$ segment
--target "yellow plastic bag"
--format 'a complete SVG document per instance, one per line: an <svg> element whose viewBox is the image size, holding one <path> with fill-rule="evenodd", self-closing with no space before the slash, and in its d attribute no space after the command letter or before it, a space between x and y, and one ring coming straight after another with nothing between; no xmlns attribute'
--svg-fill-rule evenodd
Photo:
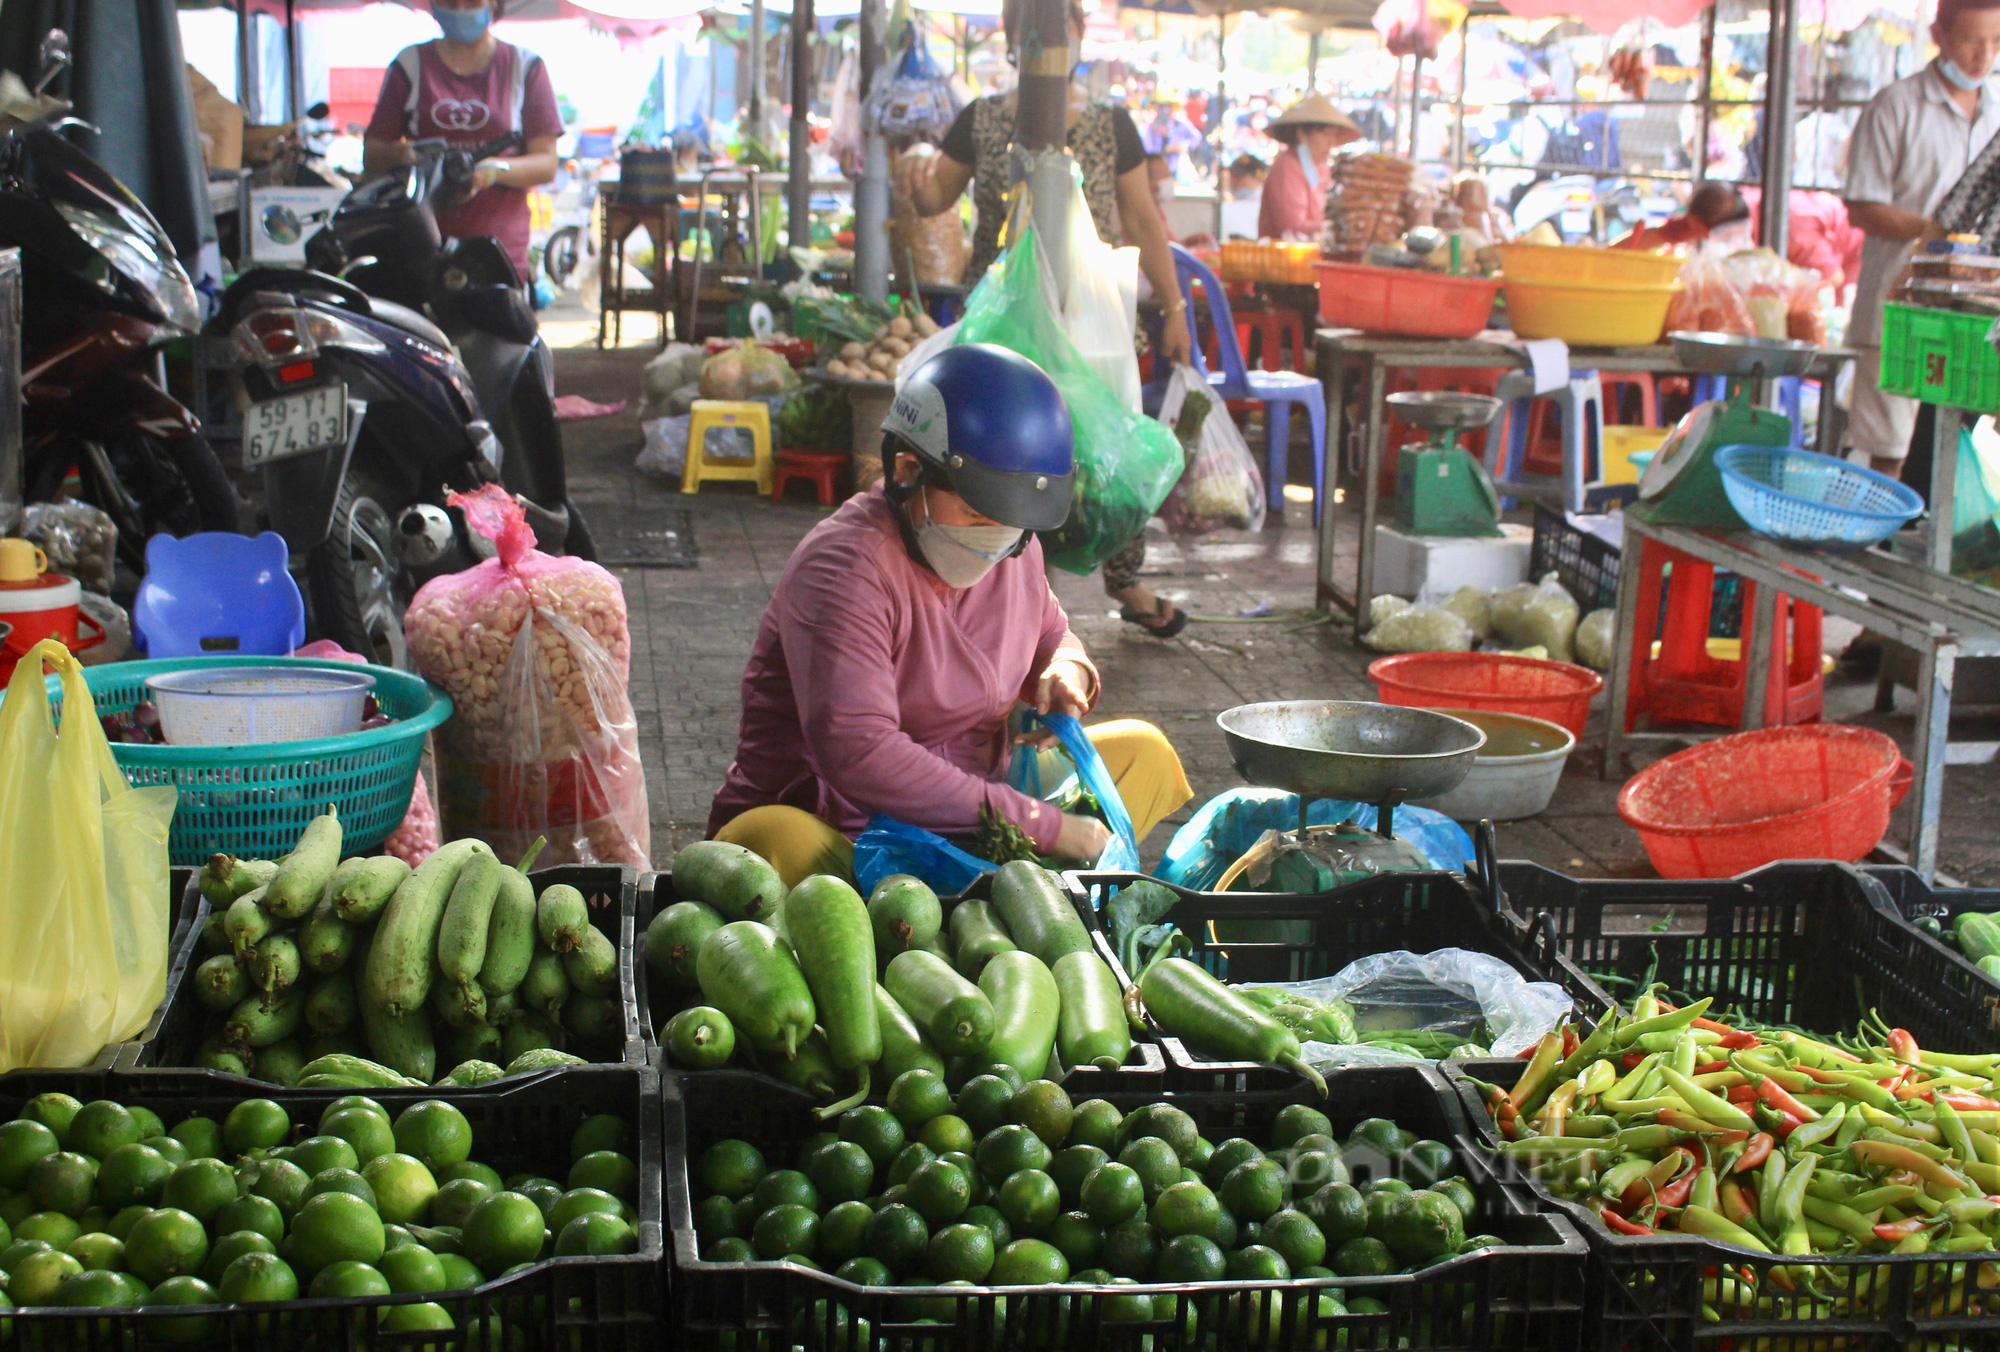
<svg viewBox="0 0 2000 1352"><path fill-rule="evenodd" d="M178 794L172 786L131 789L113 758L76 659L59 641L45 639L18 664L0 707L0 1072L23 1067L69 1067L89 1064L104 1045L138 1034L164 995L168 957L170 897L167 837ZM64 714L57 728L42 675L45 661L61 675Z"/></svg>

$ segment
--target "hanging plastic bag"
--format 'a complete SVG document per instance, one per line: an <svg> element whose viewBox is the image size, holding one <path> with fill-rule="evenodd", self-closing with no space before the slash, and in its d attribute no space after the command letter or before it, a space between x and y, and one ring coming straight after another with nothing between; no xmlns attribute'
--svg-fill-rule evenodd
<svg viewBox="0 0 2000 1352"><path fill-rule="evenodd" d="M957 328L958 342L989 342L1011 349L1036 362L1054 380L1070 411L1074 445L1075 486L1069 518L1059 530L1043 534L1044 553L1050 563L1078 574L1087 574L1138 536L1182 474L1186 461L1170 430L1159 423L1128 411L1070 340L1040 259L1026 192L1013 220L1024 229L967 299L966 315Z"/></svg>
<svg viewBox="0 0 2000 1352"><path fill-rule="evenodd" d="M901 872L916 876L940 896L958 895L983 873L996 870L999 865L974 857L933 832L876 814L855 841L853 870L859 890L867 896L884 877Z"/></svg>
<svg viewBox="0 0 2000 1352"><path fill-rule="evenodd" d="M1171 839L1156 874L1161 880L1195 890L1212 890L1228 868L1249 851L1267 831L1293 831L1299 826L1298 796L1275 789L1247 788L1226 791L1207 802ZM1403 804L1394 811L1395 837L1416 847L1438 869L1463 872L1474 853L1471 838L1460 825L1435 810ZM1371 804L1325 799L1312 801L1308 810L1308 825L1332 825L1349 820L1373 830L1377 809Z"/></svg>
<svg viewBox="0 0 2000 1352"><path fill-rule="evenodd" d="M113 757L76 659L58 640L43 640L16 666L0 713L0 896L0 1072L26 1067L76 1067L92 1062L104 1045L139 1034L166 991L170 907L167 837L178 794L171 785L131 789ZM65 713L58 726L43 676L44 661L60 675Z"/></svg>
<svg viewBox="0 0 2000 1352"><path fill-rule="evenodd" d="M1075 769L1080 784L1093 795L1114 838L1092 867L1109 870L1138 871L1139 863L1136 835L1130 815L1103 760L1077 718L1062 714L1028 714L1024 719L1025 728L1043 727L1052 732ZM1009 782L1013 788L1036 798L1045 797L1038 756L1017 756L1010 767Z"/></svg>
<svg viewBox="0 0 2000 1352"><path fill-rule="evenodd" d="M1064 330L1084 360L1129 414L1141 413L1141 392L1135 345L1138 262L1137 248L1115 248L1098 236L1078 172L1069 175L1067 222L1068 289L1060 289L1045 257L1040 268L1043 284L1062 320ZM1017 214L1012 226L1025 229L1025 216ZM1033 210L1023 191L1024 211Z"/></svg>
<svg viewBox="0 0 2000 1352"><path fill-rule="evenodd" d="M862 112L859 89L858 48L848 46L843 55L835 77L831 100L830 127L825 151L838 162L843 174L858 179L861 171L862 143Z"/></svg>
<svg viewBox="0 0 2000 1352"><path fill-rule="evenodd" d="M906 46L892 69L876 80L864 106L865 123L890 139L942 138L959 112L960 103L948 76L931 57L922 24L914 19L906 27Z"/></svg>
<svg viewBox="0 0 2000 1352"><path fill-rule="evenodd" d="M510 862L521 857L537 837L548 837L541 864L600 863L649 867L650 839L646 788L628 690L630 641L625 602L617 579L594 563L539 553L519 504L499 486L487 485L470 495L451 495L447 502L463 509L469 527L495 542L498 557L424 584L410 603L404 625L418 672L451 694L456 710L435 735L441 804L448 837L477 836Z"/></svg>
<svg viewBox="0 0 2000 1352"><path fill-rule="evenodd" d="M1225 406L1191 365L1175 367L1157 415L1160 422L1173 428L1187 458L1185 471L1161 508L1160 515L1170 534L1194 537L1223 528L1258 530L1263 526L1266 508L1263 479L1255 460Z"/></svg>
<svg viewBox="0 0 2000 1352"><path fill-rule="evenodd" d="M1395 57L1416 56L1427 61L1437 60L1443 39L1463 23L1467 9L1453 0L1386 0L1376 9L1372 22L1387 51Z"/></svg>
<svg viewBox="0 0 2000 1352"><path fill-rule="evenodd" d="M887 226L893 261L900 276L907 263L914 265L915 278L924 285L960 284L971 251L967 232L956 206L929 217L918 212L915 201L916 186L927 179L938 153L929 143L918 143L898 156L892 169L892 211Z"/></svg>
<svg viewBox="0 0 2000 1352"><path fill-rule="evenodd" d="M1725 266L1727 254L1720 247L1705 247L1683 265L1679 275L1681 287L1670 300L1666 324L1667 331L1683 330L1728 333L1754 337L1757 329L1742 291Z"/></svg>

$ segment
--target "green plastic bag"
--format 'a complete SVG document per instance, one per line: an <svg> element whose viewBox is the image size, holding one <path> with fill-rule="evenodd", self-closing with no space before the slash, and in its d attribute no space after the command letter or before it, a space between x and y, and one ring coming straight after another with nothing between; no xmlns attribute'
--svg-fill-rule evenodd
<svg viewBox="0 0 2000 1352"><path fill-rule="evenodd" d="M1127 411L1066 336L1061 316L1051 308L1043 282L1033 226L1027 227L969 295L955 341L996 343L1031 359L1051 377L1067 403L1072 420L1076 480L1071 513L1062 528L1042 535L1045 556L1055 565L1080 575L1089 573L1140 535L1182 475L1186 459L1170 427Z"/></svg>

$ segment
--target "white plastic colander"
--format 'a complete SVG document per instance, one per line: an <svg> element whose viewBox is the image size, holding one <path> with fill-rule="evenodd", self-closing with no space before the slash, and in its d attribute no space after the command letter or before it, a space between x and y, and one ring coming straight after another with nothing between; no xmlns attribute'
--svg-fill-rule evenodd
<svg viewBox="0 0 2000 1352"><path fill-rule="evenodd" d="M309 670L287 667L235 667L167 673L146 679L146 688L159 712L162 732L169 745L243 745L310 740L357 732L364 721L364 705L375 678L359 671Z"/></svg>

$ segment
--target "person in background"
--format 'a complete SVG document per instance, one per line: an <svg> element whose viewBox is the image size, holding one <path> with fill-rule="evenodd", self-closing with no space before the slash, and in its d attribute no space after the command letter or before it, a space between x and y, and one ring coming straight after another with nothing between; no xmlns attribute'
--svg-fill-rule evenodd
<svg viewBox="0 0 2000 1352"><path fill-rule="evenodd" d="M1879 390L1884 298L1919 243L1944 234L1934 217L1942 202L2000 130L2000 103L1987 82L2000 55L2000 0L1940 0L1931 34L1940 51L1936 60L1919 72L1884 88L1862 110L1849 145L1844 197L1849 217L1866 235L1846 343L1858 351L1848 427L1852 444L1877 471L1901 478L1917 419L1918 401Z"/></svg>
<svg viewBox="0 0 2000 1352"><path fill-rule="evenodd" d="M1833 287L1836 293L1853 280L1863 236L1851 223L1845 205L1833 193L1793 189L1787 197L1787 257L1794 265L1818 271L1824 284ZM1753 224L1753 238L1761 242L1761 189L1748 186L1741 191Z"/></svg>
<svg viewBox="0 0 2000 1352"><path fill-rule="evenodd" d="M1227 190L1231 198L1237 200L1252 200L1258 198L1261 193L1268 171L1266 164L1255 155L1245 153L1238 157L1227 166Z"/></svg>
<svg viewBox="0 0 2000 1352"><path fill-rule="evenodd" d="M1613 244L1614 248L1646 250L1700 243L1714 232L1727 226L1749 222L1751 214L1742 194L1730 184L1709 181L1697 188L1690 198L1685 211L1656 227L1641 226Z"/></svg>
<svg viewBox="0 0 2000 1352"><path fill-rule="evenodd" d="M1325 97L1314 93L1297 102L1267 126L1268 134L1287 148L1270 166L1262 191L1258 228L1259 238L1318 241L1324 225L1324 205L1329 161L1334 148L1362 138L1361 129Z"/></svg>
<svg viewBox="0 0 2000 1352"><path fill-rule="evenodd" d="M502 0L432 0L431 11L444 35L438 40L405 48L388 67L364 140L365 168L372 173L414 163L413 141L440 138L455 146L478 145L517 130L526 138L523 149L480 161L474 168L472 196L438 216L439 229L450 238L494 237L507 252L524 281L528 277L529 189L551 182L558 172L557 141L563 129L548 71L539 56L493 36L490 25L502 9Z"/></svg>

